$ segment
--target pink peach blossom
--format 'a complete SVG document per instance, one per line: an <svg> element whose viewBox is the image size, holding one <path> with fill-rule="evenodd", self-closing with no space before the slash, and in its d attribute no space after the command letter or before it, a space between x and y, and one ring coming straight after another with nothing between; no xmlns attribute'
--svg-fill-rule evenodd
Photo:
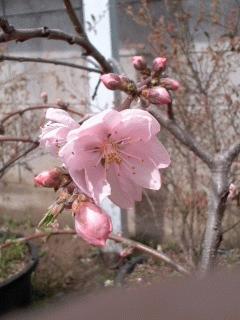
<svg viewBox="0 0 240 320"><path fill-rule="evenodd" d="M128 109L120 112L113 110L108 110L100 113L87 120L78 128L70 131L67 136L67 143L59 150L59 155L73 180L81 190L98 204L107 196L116 204L123 208L133 207L134 203L141 200L142 192L142 188L147 188L157 190L160 188L161 184L159 169L168 167L170 163L170 159L166 150L158 140L156 135L160 130L160 126L156 119L149 113L145 111L137 109Z"/></svg>
<svg viewBox="0 0 240 320"><path fill-rule="evenodd" d="M40 146L44 147L47 150L54 155L56 155L60 147L63 146L66 141L66 137L70 130L80 127L78 123L70 117L66 111L59 109L49 108L46 113L46 119L49 120L44 126L41 133L40 138Z"/></svg>
<svg viewBox="0 0 240 320"><path fill-rule="evenodd" d="M88 201L84 201L79 203L78 207L74 209L75 219L75 228L78 235L90 244L101 247L106 245L106 240L108 239L109 235L112 231L112 225L110 217L100 208L94 204Z"/></svg>

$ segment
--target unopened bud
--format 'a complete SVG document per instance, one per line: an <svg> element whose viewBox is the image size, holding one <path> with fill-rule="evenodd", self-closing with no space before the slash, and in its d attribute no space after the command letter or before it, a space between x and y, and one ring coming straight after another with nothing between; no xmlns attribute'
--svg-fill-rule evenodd
<svg viewBox="0 0 240 320"><path fill-rule="evenodd" d="M66 107L67 104L60 98L57 98L56 103L59 107L63 108Z"/></svg>
<svg viewBox="0 0 240 320"><path fill-rule="evenodd" d="M55 168L50 170L44 171L37 175L34 179L36 186L43 187L58 189L60 187L63 177L62 171L57 168Z"/></svg>
<svg viewBox="0 0 240 320"><path fill-rule="evenodd" d="M166 89L162 87L158 86L159 87L148 88L150 89L144 89L142 92L142 96L147 99L150 103L158 105L168 104L171 103L171 99L170 95Z"/></svg>
<svg viewBox="0 0 240 320"><path fill-rule="evenodd" d="M164 57L158 57L154 59L153 62L152 70L155 72L159 72L165 70L167 62L167 59Z"/></svg>
<svg viewBox="0 0 240 320"><path fill-rule="evenodd" d="M135 81L133 81L127 77L123 75L118 76L120 77L121 81L121 90L122 90L128 93L134 93L136 90L136 86L134 82Z"/></svg>
<svg viewBox="0 0 240 320"><path fill-rule="evenodd" d="M132 61L133 65L136 70L141 71L147 68L147 64L145 59L143 58L145 57L139 56L134 56L132 59Z"/></svg>
<svg viewBox="0 0 240 320"><path fill-rule="evenodd" d="M47 92L42 92L40 95L40 96L43 101L44 104L45 102L45 105L48 101L48 96Z"/></svg>
<svg viewBox="0 0 240 320"><path fill-rule="evenodd" d="M173 90L174 91L179 89L180 85L178 81L170 78L162 78L160 81L160 85L169 90Z"/></svg>
<svg viewBox="0 0 240 320"><path fill-rule="evenodd" d="M101 80L106 87L110 90L117 90L121 89L122 82L120 77L119 76L119 75L112 73L107 73L109 74L104 74L101 76Z"/></svg>
<svg viewBox="0 0 240 320"><path fill-rule="evenodd" d="M109 236L112 231L112 224L111 219L101 208L94 204L88 201L79 201L77 207L76 202L74 208L75 220L75 225L76 233L82 238L89 243L93 245L101 247L106 245L106 242Z"/></svg>

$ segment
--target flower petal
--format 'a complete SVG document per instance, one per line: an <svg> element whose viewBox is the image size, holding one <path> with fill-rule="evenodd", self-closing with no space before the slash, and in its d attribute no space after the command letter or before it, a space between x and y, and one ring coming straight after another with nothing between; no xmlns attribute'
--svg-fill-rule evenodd
<svg viewBox="0 0 240 320"><path fill-rule="evenodd" d="M80 191L84 193L90 197L91 197L91 195L87 187L85 175L85 170L77 170L69 169L69 173L71 177L77 186L80 190Z"/></svg>
<svg viewBox="0 0 240 320"><path fill-rule="evenodd" d="M60 147L65 143L67 134L68 134L69 130L69 129L63 126L58 124L54 124L54 125L46 127L43 128L39 139L40 143L40 146L45 148L47 150L54 155L56 155Z"/></svg>
<svg viewBox="0 0 240 320"><path fill-rule="evenodd" d="M111 194L111 188L106 178L106 174L105 169L100 163L97 167L89 167L85 169L85 174L87 187L92 197L95 201L99 205L103 199Z"/></svg>
<svg viewBox="0 0 240 320"><path fill-rule="evenodd" d="M129 208L134 207L135 200L136 201L140 201L141 199L142 192L142 188L136 185L130 180L129 180L125 174L125 172L119 171L118 166L116 165L111 165L108 170L107 177L109 184L110 182L111 188L111 194L109 198L117 205L122 208L126 209Z"/></svg>
<svg viewBox="0 0 240 320"><path fill-rule="evenodd" d="M147 141L150 139L160 131L160 126L156 119L148 112L143 110L135 109L129 109L121 111L122 121L122 125L120 129L119 127L119 131L126 137L130 137L135 140L140 140Z"/></svg>
<svg viewBox="0 0 240 320"><path fill-rule="evenodd" d="M117 125L121 120L121 116L119 112L118 111L109 109L102 112L93 116L89 119L84 122L81 127L83 131L84 130L91 128L92 128L101 124L108 130L111 130L112 127Z"/></svg>
<svg viewBox="0 0 240 320"><path fill-rule="evenodd" d="M61 123L70 128L75 128L79 127L79 125L72 117L71 118L67 112L61 109L49 108L46 113L46 119L47 119L54 122Z"/></svg>
<svg viewBox="0 0 240 320"><path fill-rule="evenodd" d="M149 141L145 142L128 143L130 144L123 146L122 145L122 150L128 152L138 158L145 159L145 158L149 158L157 168L165 168L169 166L171 162L170 157L166 149L165 148L158 139L157 137L152 137Z"/></svg>
<svg viewBox="0 0 240 320"><path fill-rule="evenodd" d="M101 151L97 148L98 140L94 139L94 137L89 136L85 136L80 139L73 140L66 143L59 151L59 155L67 168L74 170L78 170L89 167L94 167L99 163L101 156Z"/></svg>
<svg viewBox="0 0 240 320"><path fill-rule="evenodd" d="M161 180L159 171L156 167L152 160L148 158L146 154L142 154L138 156L131 147L132 146L127 144L121 152L122 164L121 162L122 170L128 171L129 178L135 183L145 188L156 190L160 189L161 185Z"/></svg>

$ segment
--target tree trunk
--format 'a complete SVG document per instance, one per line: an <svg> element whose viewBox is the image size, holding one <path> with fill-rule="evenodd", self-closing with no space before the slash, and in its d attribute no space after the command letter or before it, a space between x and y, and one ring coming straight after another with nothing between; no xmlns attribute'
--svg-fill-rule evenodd
<svg viewBox="0 0 240 320"><path fill-rule="evenodd" d="M203 248L202 258L200 264L200 272L203 276L209 271L211 271L214 267L218 249L221 243L222 239L222 221L226 205L226 203L229 187L229 167L230 167L227 163L222 161L221 163L217 162L211 170L211 184L209 189L208 202L208 214L205 235L204 239Z"/></svg>

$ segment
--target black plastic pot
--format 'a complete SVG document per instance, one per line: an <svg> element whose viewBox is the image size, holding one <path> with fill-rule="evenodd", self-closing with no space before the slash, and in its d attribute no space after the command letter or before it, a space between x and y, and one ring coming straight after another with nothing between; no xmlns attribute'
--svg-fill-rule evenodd
<svg viewBox="0 0 240 320"><path fill-rule="evenodd" d="M11 277L5 281L0 283L0 315L4 313L12 310L19 307L23 307L29 305L32 300L32 295L31 274L35 269L37 265L38 261L38 251L36 246L28 241L27 245L29 248L30 260L23 270Z"/></svg>

